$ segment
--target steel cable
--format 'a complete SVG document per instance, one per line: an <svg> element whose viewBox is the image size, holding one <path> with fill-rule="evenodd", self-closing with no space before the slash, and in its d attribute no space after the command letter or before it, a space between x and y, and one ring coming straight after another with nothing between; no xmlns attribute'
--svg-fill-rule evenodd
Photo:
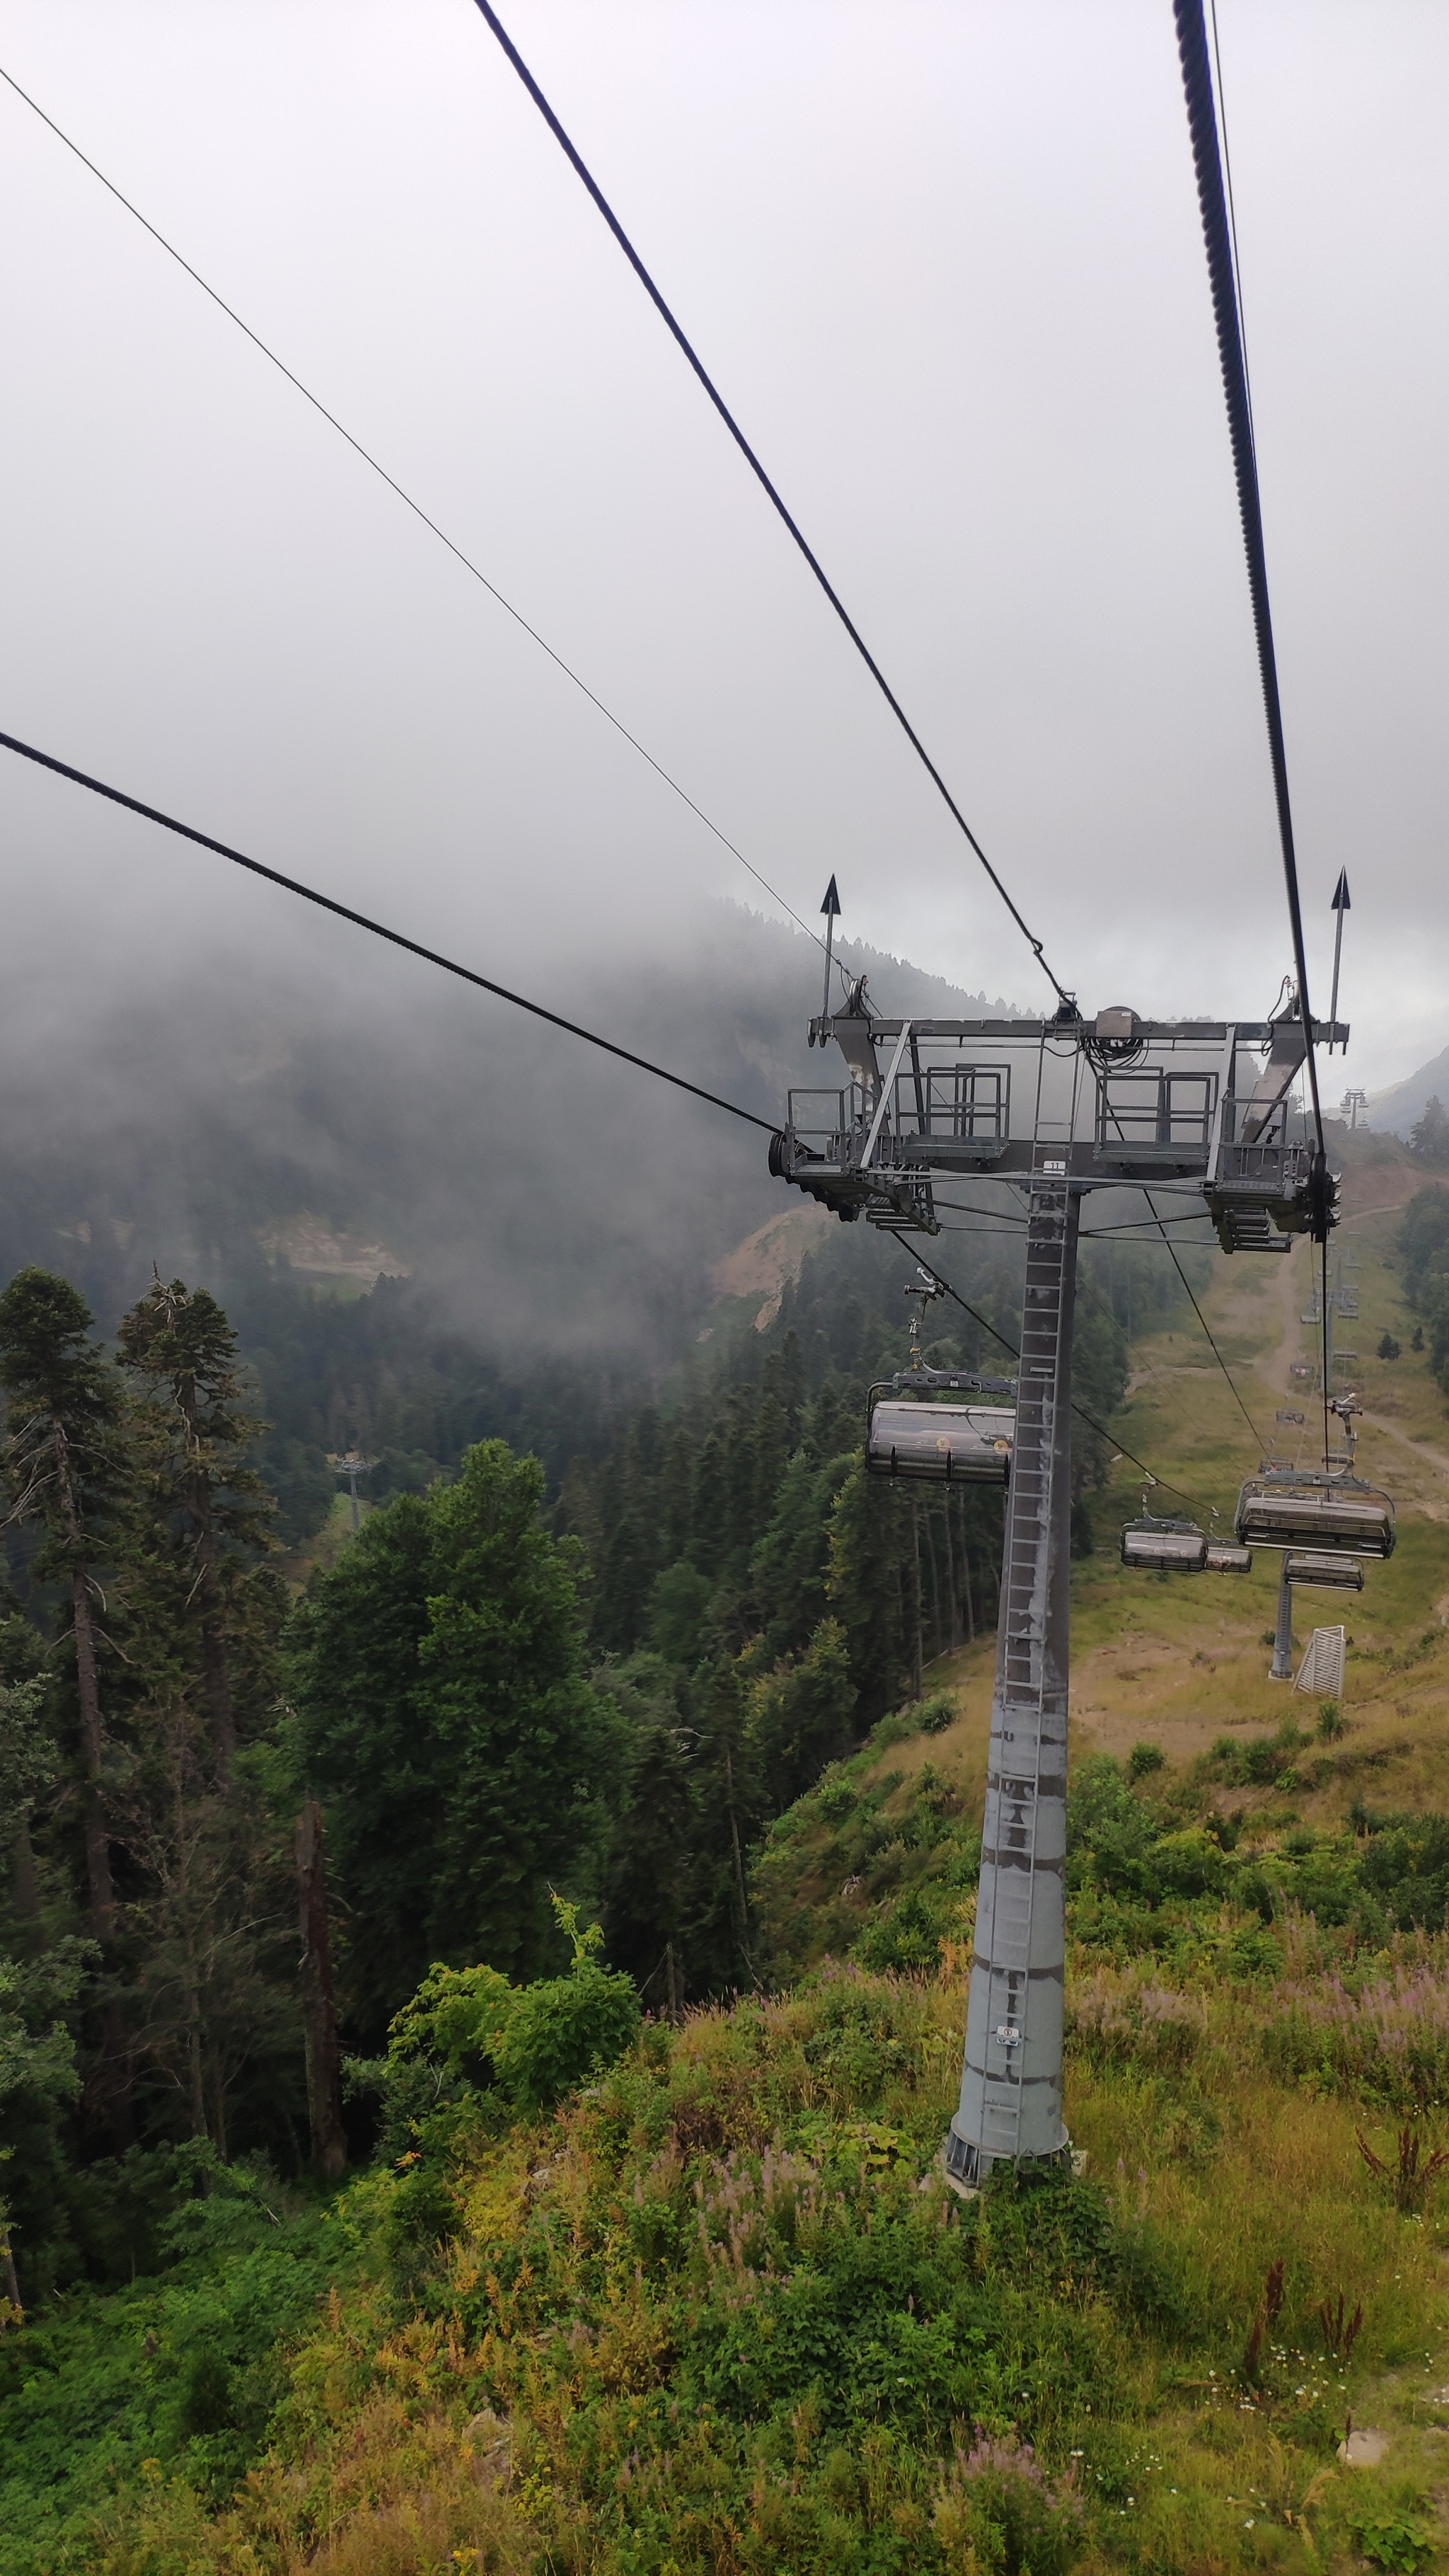
<svg viewBox="0 0 1449 2576"><path fill-rule="evenodd" d="M292 877L6 733L0 732L0 746L195 844L315 906L597 1048L773 1136L777 1132L773 1123L638 1055Z"/></svg>
<svg viewBox="0 0 1449 2576"><path fill-rule="evenodd" d="M1202 0L1174 0L1174 10L1246 561L1273 778L1279 834L1316 1133L1316 1183L1319 1195L1312 1229L1316 1240L1325 1240L1328 1220L1325 1140L1309 1000L1308 975L1279 685L1271 614L1264 535L1244 337L1236 283L1233 232L1226 201L1217 109Z"/></svg>
<svg viewBox="0 0 1449 2576"><path fill-rule="evenodd" d="M1064 1004L1075 1003L1046 960L1043 943L1035 937L992 864L807 539L713 381L603 193L488 0L474 2L524 86L797 547L980 864Z"/></svg>
<svg viewBox="0 0 1449 2576"><path fill-rule="evenodd" d="M0 77L199 288L480 585L776 903L823 951L825 944L819 936L598 695L400 483L79 146L1 65ZM838 959L837 969L848 988L849 976Z"/></svg>
<svg viewBox="0 0 1449 2576"><path fill-rule="evenodd" d="M884 1228L908 1255L993 1339L1014 1358L1020 1359L1020 1350L966 1300L956 1288L925 1259L908 1239L894 1228ZM1073 1402L1070 1410L1154 1483L1166 1492L1174 1492L1198 1511L1205 1509L1190 1493L1161 1477L1142 1460L1122 1446L1117 1436L1081 1406Z"/></svg>

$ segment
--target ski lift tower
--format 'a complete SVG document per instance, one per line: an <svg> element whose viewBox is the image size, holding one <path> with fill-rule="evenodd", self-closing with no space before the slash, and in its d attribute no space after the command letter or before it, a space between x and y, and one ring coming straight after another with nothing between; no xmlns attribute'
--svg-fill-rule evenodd
<svg viewBox="0 0 1449 2576"><path fill-rule="evenodd" d="M901 1233L937 1233L933 1193L940 1177L1002 1181L1020 1192L1027 1212L1025 1293L1006 1526L980 1886L960 2100L945 2145L946 2172L959 2187L977 2186L996 2164L1061 2160L1069 2150L1062 2108L1072 1337L1081 1198L1090 1190L1139 1186L1207 1208L1224 1250L1287 1253L1295 1233L1324 1239L1335 1218L1336 1185L1306 1141L1288 1137L1287 1091L1308 1050L1295 996L1270 1022L1146 1021L1124 1007L1086 1018L1068 1001L1050 1021L885 1018L875 1015L860 977L842 1007L810 1022L810 1045L838 1048L845 1075L836 1085L790 1092L785 1125L771 1140L770 1169L841 1216ZM1347 1043L1347 1027L1317 1022L1313 1040Z"/></svg>
<svg viewBox="0 0 1449 2576"><path fill-rule="evenodd" d="M347 1480L350 1493L351 1527L355 1533L360 1525L358 1480L378 1462L356 1451L333 1456L330 1461L336 1475Z"/></svg>

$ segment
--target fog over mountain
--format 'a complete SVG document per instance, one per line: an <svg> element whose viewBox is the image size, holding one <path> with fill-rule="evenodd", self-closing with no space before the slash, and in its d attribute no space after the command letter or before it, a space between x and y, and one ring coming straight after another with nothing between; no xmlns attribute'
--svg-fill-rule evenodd
<svg viewBox="0 0 1449 2576"><path fill-rule="evenodd" d="M379 1271L411 1273L436 1291L454 1325L499 1364L519 1366L544 1353L638 1358L675 1340L708 1297L708 1268L786 1201L766 1170L767 1135L510 1008L295 907L262 921L288 933L280 949L258 939L180 970L173 957L133 954L121 989L108 992L101 959L59 939L14 982L0 1033L0 1261L58 1266L79 1282L107 1329L157 1266L231 1293L261 1272L370 1283ZM721 902L675 916L668 960L645 948L631 965L561 961L537 999L771 1122L782 1116L788 1084L815 1079L804 1031L821 998L820 951L800 932ZM1006 1009L894 959L843 943L851 971L867 971L880 1005L966 1012Z"/></svg>
<svg viewBox="0 0 1449 2576"><path fill-rule="evenodd" d="M1262 1013L1290 956L1269 767L1172 15L1164 1L513 0L508 26L781 489L1056 968L1092 1008ZM162 0L11 0L4 66L411 493L801 914L836 869L854 933L1040 1009L1051 993L756 485L476 10L459 0L258 0L230 13ZM735 895L749 885L725 848L12 91L0 92L0 222L12 251L6 305L4 727L105 778L538 990L567 942L628 957L680 888ZM1360 1073L1397 1076L1440 1044L1446 968L1444 655L1449 377L1440 317L1449 244L1449 13L1411 0L1222 0L1220 31L1263 496L1312 973L1327 976L1339 865L1355 885L1342 997ZM189 869L190 964L230 950L236 905L215 876L6 757L0 764L9 940L53 881L105 914L117 990L130 964L119 910L164 908Z"/></svg>
<svg viewBox="0 0 1449 2576"><path fill-rule="evenodd" d="M1369 1095L1368 1112L1369 1122L1374 1129L1407 1138L1433 1096L1449 1107L1449 1046L1401 1082Z"/></svg>

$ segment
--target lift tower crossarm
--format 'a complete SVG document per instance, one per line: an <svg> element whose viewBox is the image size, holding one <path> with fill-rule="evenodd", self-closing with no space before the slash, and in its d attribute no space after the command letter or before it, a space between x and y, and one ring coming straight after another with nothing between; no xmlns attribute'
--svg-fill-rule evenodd
<svg viewBox="0 0 1449 2576"><path fill-rule="evenodd" d="M1291 1009L1265 1022L1201 1018L1146 1021L1121 1008L1092 1019L873 1018L856 986L849 1007L810 1022L811 1044L836 1043L845 1058L846 1086L791 1092L786 1120L772 1147L771 1169L840 1215L937 1232L932 1189L942 1176L984 1176L1030 1185L1039 1126L1030 1104L1071 1089L1071 1111L1060 1098L1051 1120L1064 1175L1072 1188L1124 1184L1201 1192L1225 1249L1279 1250L1313 1223L1313 1158L1306 1140L1291 1141L1283 1101L1311 1040L1349 1036L1336 1022L1308 1028Z"/></svg>
<svg viewBox="0 0 1449 2576"><path fill-rule="evenodd" d="M1092 1035L1092 1023L1045 1019L894 1018L874 1015L866 1022L859 1013L818 1014L810 1023L810 1043L823 1045L833 1037L838 1043L865 1031L875 1045L913 1030L921 1042L975 1039L1039 1043L1043 1038L1069 1042ZM1180 1042L1221 1043L1235 1034L1240 1043L1253 1049L1271 1045L1285 1029L1301 1040L1304 1026L1295 1020L1244 1021L1183 1019L1137 1022L1135 1035L1147 1044ZM1316 1019L1312 1024L1313 1043L1345 1046L1351 1032L1348 1024ZM1300 1048L1298 1063L1307 1049Z"/></svg>

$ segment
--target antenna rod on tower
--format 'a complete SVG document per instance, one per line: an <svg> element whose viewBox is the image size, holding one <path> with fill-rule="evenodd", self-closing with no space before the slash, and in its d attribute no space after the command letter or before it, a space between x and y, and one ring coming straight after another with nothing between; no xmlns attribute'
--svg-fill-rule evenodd
<svg viewBox="0 0 1449 2576"><path fill-rule="evenodd" d="M1346 870L1342 868L1330 906L1336 916L1336 926L1331 1000L1330 1004L1328 1053L1333 1053L1333 1032L1336 1022L1340 962L1344 915L1351 906Z"/></svg>
<svg viewBox="0 0 1449 2576"><path fill-rule="evenodd" d="M832 873L821 908L827 922L825 954L824 995L821 1016L828 1016L830 1009L830 985L834 926L841 909L835 877Z"/></svg>

